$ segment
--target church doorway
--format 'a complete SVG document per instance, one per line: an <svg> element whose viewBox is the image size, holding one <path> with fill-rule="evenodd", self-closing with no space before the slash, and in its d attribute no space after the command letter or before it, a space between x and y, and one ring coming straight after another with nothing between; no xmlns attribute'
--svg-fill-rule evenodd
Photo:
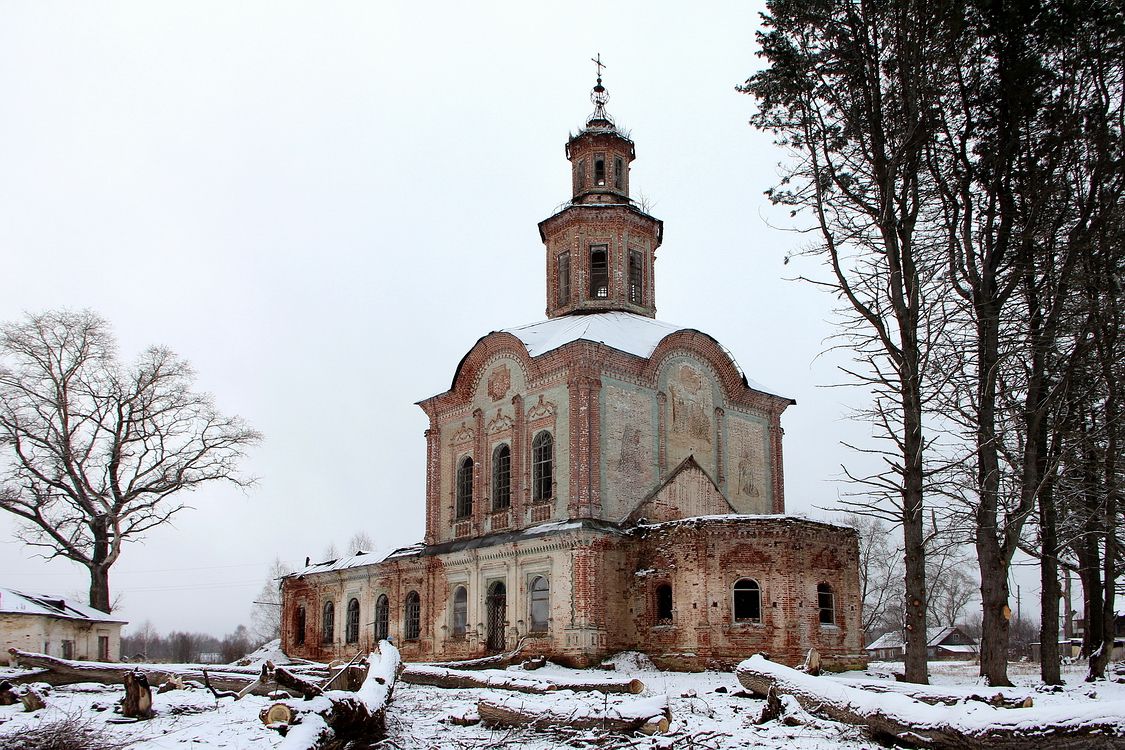
<svg viewBox="0 0 1125 750"><path fill-rule="evenodd" d="M489 586L486 601L487 623L487 647L489 651L498 652L503 651L505 647L506 601L506 587L502 581L495 581Z"/></svg>

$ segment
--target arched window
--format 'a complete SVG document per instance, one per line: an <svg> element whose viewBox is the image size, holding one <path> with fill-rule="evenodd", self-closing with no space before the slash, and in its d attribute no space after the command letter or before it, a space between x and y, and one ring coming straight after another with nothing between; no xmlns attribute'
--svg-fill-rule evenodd
<svg viewBox="0 0 1125 750"><path fill-rule="evenodd" d="M822 624L835 624L834 594L831 586L826 583L821 583L817 585L817 595L819 611L819 622Z"/></svg>
<svg viewBox="0 0 1125 750"><path fill-rule="evenodd" d="M734 584L733 605L733 613L735 622L761 622L761 592L759 584L751 579L740 579Z"/></svg>
<svg viewBox="0 0 1125 750"><path fill-rule="evenodd" d="M334 605L332 601L326 601L323 606L322 629L322 643L332 643L334 639Z"/></svg>
<svg viewBox="0 0 1125 750"><path fill-rule="evenodd" d="M412 591L407 596L405 601L404 616L404 636L406 640L417 640L420 636L421 627L420 614L420 598L418 592Z"/></svg>
<svg viewBox="0 0 1125 750"><path fill-rule="evenodd" d="M465 635L467 628L467 589L463 586L459 586L454 590L452 613L452 634L456 637L461 637Z"/></svg>
<svg viewBox="0 0 1125 750"><path fill-rule="evenodd" d="M511 450L507 444L502 444L494 450L492 458L492 498L493 510L503 510L509 508L511 504Z"/></svg>
<svg viewBox="0 0 1125 750"><path fill-rule="evenodd" d="M608 285L609 281L608 264L608 246L603 244L590 246L590 298L603 299L608 297Z"/></svg>
<svg viewBox="0 0 1125 750"><path fill-rule="evenodd" d="M667 625L672 624L673 618L673 603L672 588L670 584L661 584L656 588L655 595L656 622L660 625Z"/></svg>
<svg viewBox="0 0 1125 750"><path fill-rule="evenodd" d="M293 624L294 641L296 645L301 645L305 643L306 633L306 609L303 606L295 608Z"/></svg>
<svg viewBox="0 0 1125 750"><path fill-rule="evenodd" d="M553 496L553 483L554 479L553 466L553 438L549 432L544 431L537 434L533 440L532 449L533 501L549 501Z"/></svg>
<svg viewBox="0 0 1125 750"><path fill-rule="evenodd" d="M639 250L630 249L628 255L628 297L630 302L638 305L643 303L644 280L643 265L643 255Z"/></svg>
<svg viewBox="0 0 1125 750"><path fill-rule="evenodd" d="M543 576L536 576L531 582L529 589L529 610L530 630L534 632L547 632L550 613L549 599L550 601L549 580Z"/></svg>
<svg viewBox="0 0 1125 750"><path fill-rule="evenodd" d="M384 594L378 597L375 607L375 619L374 623L375 637L376 641L386 640L389 635L389 601L386 595Z"/></svg>
<svg viewBox="0 0 1125 750"><path fill-rule="evenodd" d="M346 643L357 643L359 639L360 615L360 609L358 600L353 598L348 601L346 617L346 630L345 637Z"/></svg>
<svg viewBox="0 0 1125 750"><path fill-rule="evenodd" d="M474 463L471 457L466 456L459 464L456 476L456 518L460 519L472 516L473 492L473 471Z"/></svg>

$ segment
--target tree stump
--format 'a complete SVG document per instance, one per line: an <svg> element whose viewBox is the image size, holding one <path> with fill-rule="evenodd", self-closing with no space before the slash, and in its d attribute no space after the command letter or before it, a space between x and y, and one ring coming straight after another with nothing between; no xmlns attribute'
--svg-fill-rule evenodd
<svg viewBox="0 0 1125 750"><path fill-rule="evenodd" d="M33 688L29 686L19 699L23 705L26 712L32 712L40 710L46 707L45 702L40 694Z"/></svg>
<svg viewBox="0 0 1125 750"><path fill-rule="evenodd" d="M147 676L141 670L134 670L124 675L125 697L122 704L122 715L128 718L147 719L152 717L152 693Z"/></svg>

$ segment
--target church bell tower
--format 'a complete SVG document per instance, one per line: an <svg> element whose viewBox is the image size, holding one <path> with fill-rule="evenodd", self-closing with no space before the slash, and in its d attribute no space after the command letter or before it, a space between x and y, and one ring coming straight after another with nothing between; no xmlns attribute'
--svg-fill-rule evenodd
<svg viewBox="0 0 1125 750"><path fill-rule="evenodd" d="M635 157L635 144L615 123L604 108L610 96L602 83L599 55L597 82L590 95L595 108L583 128L566 143L566 155L571 164L572 196L562 209L538 225L547 252L547 317L554 318L562 315L616 311L627 312L654 318L656 313L654 275L655 252L662 242L662 222L642 211L630 197L630 166Z"/></svg>

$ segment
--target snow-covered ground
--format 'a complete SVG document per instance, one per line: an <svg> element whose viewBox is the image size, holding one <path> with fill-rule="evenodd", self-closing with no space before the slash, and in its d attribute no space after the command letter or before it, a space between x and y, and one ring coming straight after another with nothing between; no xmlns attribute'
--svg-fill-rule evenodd
<svg viewBox="0 0 1125 750"><path fill-rule="evenodd" d="M640 737L607 736L596 730L568 731L513 730L453 725L448 718L472 713L480 696L503 691L443 688L398 684L388 715L388 739L378 747L409 749L512 748L539 750L562 747L585 748L691 748L710 750L741 748L784 748L805 749L878 747L856 727L807 717L808 723L791 726L777 721L755 725L764 702L745 695L733 673L682 673L657 671L642 660L622 659L615 672L599 672L602 676L635 677L645 681L645 696L667 694L674 722L666 736ZM265 749L276 747L282 738L259 721L258 712L272 701L263 697L215 700L205 689L185 689L154 695L154 720L116 725L113 705L124 695L121 687L82 684L48 689L46 710L25 714L20 705L0 707L0 748L19 748L27 730L60 722L71 736L85 731L102 739L89 747L129 747L141 750L181 750L185 748ZM1064 667L1065 688L1059 692L1038 691L1036 665L1013 664L1009 674L1018 687L1004 691L1006 695L1032 696L1036 707L1023 711L1053 713L1062 705L1087 706L1093 701L1125 701L1125 684L1107 681L1090 684L1082 682L1083 666ZM930 665L932 684L954 688L976 687L975 693L997 692L979 685L975 664L939 661ZM529 701L553 701L565 706L598 705L606 699L600 694L562 691L545 696L526 696ZM824 678L849 683L866 680L890 680L890 673L901 665L875 663L865 672L851 672ZM578 676L585 673L548 665L534 675Z"/></svg>

